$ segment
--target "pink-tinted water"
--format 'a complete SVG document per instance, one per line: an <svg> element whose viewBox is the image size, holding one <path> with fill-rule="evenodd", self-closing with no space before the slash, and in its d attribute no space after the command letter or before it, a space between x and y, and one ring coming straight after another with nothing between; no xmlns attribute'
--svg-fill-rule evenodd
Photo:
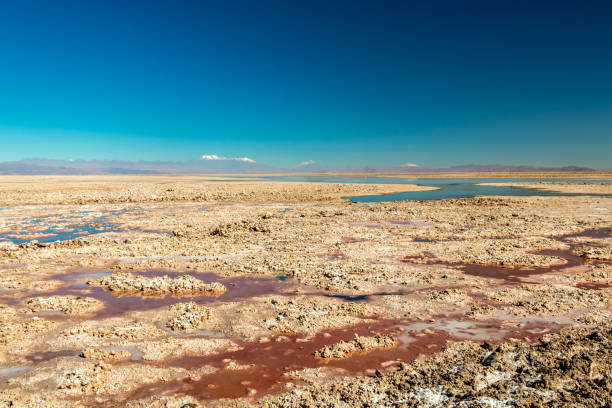
<svg viewBox="0 0 612 408"><path fill-rule="evenodd" d="M381 320L328 331L306 338L301 335L291 334L274 336L264 342L240 342L241 349L207 356L185 356L169 362L169 366L181 367L194 371L204 366L214 367L219 370L195 380L187 379L146 387L137 391L136 396L146 395L153 391L165 390L174 393L192 395L200 399L234 398L271 393L281 391L287 381L295 382L288 373L306 368L328 367L336 369L338 373L353 375L371 375L375 369L382 369L423 356L431 355L442 350L449 340L460 340L489 341L495 343L511 338L529 341L546 333L558 330L563 324L541 321L526 323L492 320L481 322L467 320L461 317L438 316L431 323L402 320ZM355 334L366 336L382 333L391 334L400 340L396 347L357 353L343 359L321 359L314 356L316 350L343 340L351 340ZM227 362L249 367L236 370L228 367Z"/></svg>
<svg viewBox="0 0 612 408"><path fill-rule="evenodd" d="M468 275L505 280L506 282L523 283L522 278L534 275L541 274L581 265L588 262L595 264L604 261L595 261L587 260L582 257L573 254L572 250L577 244L567 242L568 238L579 237L602 238L610 236L610 229L606 228L587 230L580 233L570 234L564 235L556 238L569 246L569 249L547 249L535 252L537 254L558 257L564 259L566 262L562 264L539 267L520 267L512 265L497 265L475 264L444 262L437 259L434 254L427 252L414 256L406 256L400 259L400 262L409 263L427 264L456 267L460 269Z"/></svg>
<svg viewBox="0 0 612 408"><path fill-rule="evenodd" d="M105 318L120 315L127 312L154 309L182 302L193 301L199 304L221 301L225 302L245 298L250 298L263 295L293 293L297 285L291 280L280 280L276 278L261 278L239 277L223 279L212 273L186 273L189 275L208 283L213 282L220 282L227 288L226 292L218 296L194 296L176 297L168 295L155 297L151 296L130 295L124 296L107 291L100 287L89 287L85 288L70 286L63 287L51 292L37 294L37 296L78 295L96 298L104 303L106 307L95 314L95 318ZM167 275L173 277L179 275L157 270L136 273L141 276L154 277ZM69 279L78 279L78 274L71 273ZM89 277L93 272L87 271L82 274ZM55 275L55 279L61 278L63 275Z"/></svg>

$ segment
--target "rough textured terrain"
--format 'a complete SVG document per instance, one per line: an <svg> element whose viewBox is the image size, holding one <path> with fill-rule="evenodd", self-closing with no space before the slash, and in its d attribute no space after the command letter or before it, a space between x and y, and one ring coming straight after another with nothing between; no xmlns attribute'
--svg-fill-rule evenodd
<svg viewBox="0 0 612 408"><path fill-rule="evenodd" d="M373 349L380 348L389 348L395 346L397 342L396 339L388 335L378 335L369 337L365 336L360 336L356 334L354 339L350 341L343 341L321 348L314 353L315 357L326 358L344 358L356 352L366 352Z"/></svg>
<svg viewBox="0 0 612 408"><path fill-rule="evenodd" d="M93 406L166 407L219 406L436 406L481 407L526 406L604 406L610 403L612 288L612 198L592 196L556 197L481 197L427 201L352 203L340 197L423 189L405 184L357 184L280 182L188 176L128 176L28 177L0 177L0 406ZM611 194L612 183L556 183L551 180L531 187L562 191Z"/></svg>
<svg viewBox="0 0 612 408"><path fill-rule="evenodd" d="M373 377L336 381L325 386L305 387L282 396L259 404L263 407L356 407L383 406L430 407L444 406L461 407L549 406L566 407L609 406L612 402L610 388L612 384L612 329L608 326L595 329L578 328L544 336L541 340L531 345L504 343L500 345L465 343L455 343L438 357L415 361L401 366L396 372L379 373Z"/></svg>
<svg viewBox="0 0 612 408"><path fill-rule="evenodd" d="M88 284L92 286L98 285L109 291L123 294L162 295L168 294L176 296L182 296L200 294L204 294L213 296L222 294L226 291L226 287L219 283L215 282L208 284L189 275L183 275L173 278L166 276L149 278L126 273L116 273L101 279L97 282L91 280Z"/></svg>

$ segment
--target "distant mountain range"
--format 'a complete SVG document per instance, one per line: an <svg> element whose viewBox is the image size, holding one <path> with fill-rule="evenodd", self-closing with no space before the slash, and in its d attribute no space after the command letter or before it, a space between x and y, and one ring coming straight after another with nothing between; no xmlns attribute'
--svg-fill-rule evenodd
<svg viewBox="0 0 612 408"><path fill-rule="evenodd" d="M444 167L423 167L412 164L396 167L370 168L326 168L313 161L308 161L289 169L278 168L259 163L249 158L226 158L213 155L205 155L199 159L182 162L159 161L83 160L56 160L41 158L34 158L8 162L0 162L0 174L9 175L53 175L100 174L216 174L239 173L271 173L304 172L365 173L380 173L384 172L405 173L432 172L569 172L596 171L591 168L574 166L556 167L490 165L467 165Z"/></svg>
<svg viewBox="0 0 612 408"><path fill-rule="evenodd" d="M11 162L0 162L0 174L97 174L195 174L273 172L279 172L276 168L255 162L247 158L229 159L211 155L199 159L182 162L156 161L148 161L94 160L90 161L78 160L71 161L67 160L55 160L40 158L34 158Z"/></svg>
<svg viewBox="0 0 612 408"><path fill-rule="evenodd" d="M575 166L553 167L531 166L522 165L518 166L500 165L475 165L461 165L446 167L432 167L410 166L390 167L371 169L374 172L404 172L408 173L427 172L579 172L596 171L596 169L585 167Z"/></svg>

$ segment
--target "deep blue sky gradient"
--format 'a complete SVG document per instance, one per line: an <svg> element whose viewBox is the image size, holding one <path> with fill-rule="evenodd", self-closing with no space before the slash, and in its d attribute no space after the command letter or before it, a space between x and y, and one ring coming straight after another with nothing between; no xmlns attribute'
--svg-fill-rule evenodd
<svg viewBox="0 0 612 408"><path fill-rule="evenodd" d="M25 158L186 160L209 154L231 157L247 157L284 168L311 159L326 165L339 167L399 165L408 161L426 166L477 163L552 165L575 164L612 169L612 3L608 1L541 2L381 1L218 1L21 1L0 1L0 161Z"/></svg>

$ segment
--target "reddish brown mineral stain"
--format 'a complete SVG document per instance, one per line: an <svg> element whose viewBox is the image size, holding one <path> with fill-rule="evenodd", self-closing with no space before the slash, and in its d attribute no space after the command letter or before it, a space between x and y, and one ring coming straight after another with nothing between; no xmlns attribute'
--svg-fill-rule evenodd
<svg viewBox="0 0 612 408"><path fill-rule="evenodd" d="M318 333L308 338L295 334L277 334L261 341L239 342L241 349L207 356L187 356L168 362L168 366L181 367L194 371L205 366L215 367L217 371L194 380L190 379L146 386L136 391L132 397L140 397L165 391L196 396L201 399L236 398L280 391L285 383L297 381L287 373L307 368L330 367L344 374L353 375L370 374L372 370L383 368L439 352L449 340L500 341L510 338L528 342L546 333L558 330L563 324L543 321L525 322L509 320L472 321L462 317L436 316L431 322L420 322L401 320L381 320ZM95 316L101 318L119 315L130 311L153 309L191 300L201 304L219 301L229 301L271 294L289 294L297 287L295 282L283 281L273 278L238 278L222 279L211 273L187 273L206 282L221 282L228 290L219 296L170 297L116 296L98 287L84 289L64 288L40 296L75 294L97 298L105 303L105 308ZM538 254L562 257L566 264L545 267L521 268L510 266L442 263L431 253L402 258L401 262L422 263L456 267L471 275L520 282L522 277L584 264L584 259L571 253L572 243L569 250L539 250ZM315 358L313 354L316 350L343 340L348 341L355 335L372 335L380 333L390 334L402 339L396 347L355 354L345 359L326 360ZM78 355L74 350L38 353L28 356L28 360L37 363L59 357ZM563 241L575 236L603 237L610 236L607 228L559 237ZM575 286L587 289L598 289L610 286L596 282L581 282ZM135 272L141 276L153 277L166 275L179 276L165 271ZM342 253L329 254L331 260L343 260ZM360 301L376 294L358 296L347 300ZM228 363L234 364L240 369L233 369ZM72 276L67 279L79 279Z"/></svg>
<svg viewBox="0 0 612 408"><path fill-rule="evenodd" d="M560 239L565 240L569 238L583 237L597 239L610 237L612 229L608 228L600 228L596 229L591 229L576 233L570 234L566 234L557 238Z"/></svg>
<svg viewBox="0 0 612 408"><path fill-rule="evenodd" d="M565 263L556 265L529 267L512 265L476 264L445 262L439 260L431 252L424 252L418 255L406 256L400 259L400 262L406 263L425 264L453 267L459 268L468 275L505 280L506 282L522 283L522 277L546 273L562 269L574 267L586 263L597 264L605 261L600 261L588 260L582 257L576 255L571 251L579 244L568 243L566 239L576 237L602 238L610 236L610 229L606 228L588 230L578 233L565 235L555 238L570 247L567 249L546 249L533 252L534 254L558 257L564 259Z"/></svg>
<svg viewBox="0 0 612 408"><path fill-rule="evenodd" d="M602 282L581 282L574 285L574 286L581 289L594 290L599 290L612 287L612 286L606 283Z"/></svg>
<svg viewBox="0 0 612 408"><path fill-rule="evenodd" d="M365 240L357 238L348 236L346 237L342 237L340 241L340 243L346 244L353 243L362 242Z"/></svg>
<svg viewBox="0 0 612 408"><path fill-rule="evenodd" d="M63 287L51 292L43 293L36 296L78 295L86 297L92 297L101 301L105 304L105 308L96 313L95 318L104 318L116 316L132 311L148 310L168 306L181 302L193 301L199 304L221 301L225 302L265 295L291 293L296 287L295 283L290 280L281 281L275 278L252 278L240 277L223 279L212 273L186 273L205 282L220 282L227 288L226 292L218 296L187 296L181 297L168 295L156 297L152 296L144 296L140 294L132 294L123 296L109 292L99 287L91 287L84 289L76 289L68 287ZM142 276L153 277L166 275L175 276L180 275L161 271L150 271L135 273Z"/></svg>
<svg viewBox="0 0 612 408"><path fill-rule="evenodd" d="M336 368L347 374L364 374L368 368L382 368L381 363L392 361L408 361L420 355L428 355L441 350L449 337L445 332L438 332L433 336L418 338L407 347L402 345L392 349L378 349L367 353L355 354L345 359L331 360L316 358L313 353L322 347L344 340L351 340L355 333L362 335L371 335L383 333L399 334L398 321L379 321L320 333L306 340L303 335L290 334L274 336L263 342L241 343L242 349L209 356L187 356L169 363L169 365L194 370L207 365L221 369L213 374L203 376L196 381L188 379L170 384L170 388L204 399L231 398L243 397L251 395L279 391L284 383L293 380L285 374L290 371L318 367L331 367ZM250 367L236 370L225 367L229 360L240 366Z"/></svg>
<svg viewBox="0 0 612 408"><path fill-rule="evenodd" d="M441 262L438 262L436 257L432 252L425 251L418 255L405 256L399 260L403 263L416 263L437 264L441 264Z"/></svg>
<svg viewBox="0 0 612 408"><path fill-rule="evenodd" d="M319 333L309 338L294 334L273 336L263 341L241 343L241 349L208 356L187 356L171 361L168 365L194 371L204 366L216 367L218 371L195 380L189 379L145 387L136 392L137 397L162 390L174 393L191 395L201 399L236 398L280 392L286 382L300 382L287 373L308 368L327 367L336 368L338 373L350 375L371 375L375 369L382 369L420 357L431 355L441 351L449 340L469 340L499 342L509 338L530 341L546 333L558 330L563 325L542 321L528 323L494 320L482 322L467 320L461 317L439 316L430 323L401 320L382 320ZM322 359L314 357L313 353L320 348L339 342L351 340L355 334L372 336L381 333L389 334L400 338L399 345L390 349L378 349L368 352L354 354L344 359ZM231 369L227 365L230 361L242 369Z"/></svg>
<svg viewBox="0 0 612 408"><path fill-rule="evenodd" d="M329 261L333 261L346 260L348 259L346 255L341 253L331 253L327 254L324 254L322 257L327 260Z"/></svg>
<svg viewBox="0 0 612 408"><path fill-rule="evenodd" d="M39 352L28 355L26 358L36 364L54 359L54 358L65 357L78 356L80 351L72 350L58 350L60 351L55 351Z"/></svg>

